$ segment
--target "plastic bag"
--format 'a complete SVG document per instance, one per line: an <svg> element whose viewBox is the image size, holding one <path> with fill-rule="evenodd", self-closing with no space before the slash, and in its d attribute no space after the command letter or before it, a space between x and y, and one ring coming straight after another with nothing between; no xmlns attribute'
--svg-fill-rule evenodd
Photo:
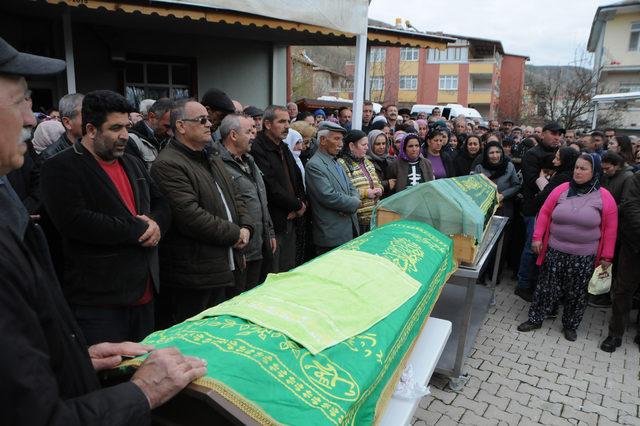
<svg viewBox="0 0 640 426"><path fill-rule="evenodd" d="M414 400L430 394L430 389L419 383L415 380L412 364L408 364L402 374L399 382L394 393L396 397L407 400Z"/></svg>
<svg viewBox="0 0 640 426"><path fill-rule="evenodd" d="M610 266L604 271L600 265L594 270L592 277L589 282L588 289L588 293L594 295L600 295L609 292L611 287L611 276L610 272L612 267Z"/></svg>

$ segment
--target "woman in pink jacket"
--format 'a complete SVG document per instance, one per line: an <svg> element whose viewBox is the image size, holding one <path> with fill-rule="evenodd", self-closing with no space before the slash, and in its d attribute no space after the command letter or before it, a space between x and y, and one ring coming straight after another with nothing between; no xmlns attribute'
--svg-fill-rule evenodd
<svg viewBox="0 0 640 426"><path fill-rule="evenodd" d="M576 163L571 181L560 185L551 192L541 209L536 220L531 249L538 254L537 264L541 267L538 282L528 316L529 320L517 326L519 331L525 332L540 328L544 319L562 299L564 306L562 320L564 337L570 341L575 341L577 336L576 331L582 319L588 300L587 293L588 283L596 266L601 265L605 270L610 267L614 253L617 230L617 205L611 194L604 188L600 188L600 179L602 172L600 157L596 154L581 154Z"/></svg>

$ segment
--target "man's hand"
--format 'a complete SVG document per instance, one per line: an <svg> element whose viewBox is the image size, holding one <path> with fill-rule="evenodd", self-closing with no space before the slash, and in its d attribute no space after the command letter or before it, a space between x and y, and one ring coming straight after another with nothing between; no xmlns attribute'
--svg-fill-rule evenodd
<svg viewBox="0 0 640 426"><path fill-rule="evenodd" d="M275 253L277 249L277 242L276 238L271 238L270 241L270 245L272 253L272 254L276 254Z"/></svg>
<svg viewBox="0 0 640 426"><path fill-rule="evenodd" d="M295 212L295 216L297 217L301 217L305 214L306 210L306 205L303 201L302 204L302 208Z"/></svg>
<svg viewBox="0 0 640 426"><path fill-rule="evenodd" d="M96 371L100 371L113 368L122 362L123 356L133 357L143 355L151 351L154 347L151 345L144 345L132 342L126 342L114 343L104 342L89 347L88 350L93 367Z"/></svg>
<svg viewBox="0 0 640 426"><path fill-rule="evenodd" d="M183 356L176 347L160 349L152 353L143 363L130 380L141 389L149 401L150 409L154 409L169 400L194 380L205 375L207 371L205 360L193 357Z"/></svg>
<svg viewBox="0 0 640 426"><path fill-rule="evenodd" d="M233 248L238 249L243 249L248 244L250 237L250 231L246 228L242 227L240 230L239 238L235 245L234 244Z"/></svg>
<svg viewBox="0 0 640 426"><path fill-rule="evenodd" d="M395 179L389 179L388 181L390 190L392 190L394 189L396 185L396 181L398 181Z"/></svg>
<svg viewBox="0 0 640 426"><path fill-rule="evenodd" d="M152 247L157 245L160 240L161 236L161 232L159 227L157 223L152 219L144 215L139 215L136 217L148 223L148 227L144 233L140 236L139 241L143 247Z"/></svg>

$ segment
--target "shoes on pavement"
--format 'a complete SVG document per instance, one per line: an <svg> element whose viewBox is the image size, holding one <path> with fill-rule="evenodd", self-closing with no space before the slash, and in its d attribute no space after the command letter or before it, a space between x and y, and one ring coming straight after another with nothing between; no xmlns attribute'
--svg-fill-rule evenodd
<svg viewBox="0 0 640 426"><path fill-rule="evenodd" d="M576 341L577 337L577 335L576 330L566 329L567 328L563 329L563 332L566 340L571 341Z"/></svg>
<svg viewBox="0 0 640 426"><path fill-rule="evenodd" d="M517 328L518 331L523 332L528 332L537 329L541 328L541 324L535 324L529 321L528 321L521 323Z"/></svg>
<svg viewBox="0 0 640 426"><path fill-rule="evenodd" d="M528 302L531 302L533 298L533 294L531 290L526 288L516 288L515 292L513 293L515 294L524 300Z"/></svg>
<svg viewBox="0 0 640 426"><path fill-rule="evenodd" d="M602 350L610 353L615 352L616 348L620 347L622 342L622 341L621 337L617 337L609 335L605 340L601 343L600 348Z"/></svg>

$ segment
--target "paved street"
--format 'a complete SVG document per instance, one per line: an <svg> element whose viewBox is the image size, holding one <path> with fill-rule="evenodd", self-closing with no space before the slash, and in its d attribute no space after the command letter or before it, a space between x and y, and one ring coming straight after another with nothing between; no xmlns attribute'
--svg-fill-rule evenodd
<svg viewBox="0 0 640 426"><path fill-rule="evenodd" d="M579 330L577 342L568 342L563 338L560 318L545 321L541 329L528 333L518 333L516 326L526 320L528 304L513 294L515 283L507 280L497 287L495 307L491 307L463 371L469 375L469 381L461 391L455 392L448 389L446 378L434 375L430 384L432 394L422 399L413 421L415 426L456 424L489 425L542 424L547 425L609 425L613 424L640 425L640 381L638 377L640 366L640 352L633 342L635 329L626 335L621 348L611 355L597 348L606 335L609 310L588 308Z"/></svg>

